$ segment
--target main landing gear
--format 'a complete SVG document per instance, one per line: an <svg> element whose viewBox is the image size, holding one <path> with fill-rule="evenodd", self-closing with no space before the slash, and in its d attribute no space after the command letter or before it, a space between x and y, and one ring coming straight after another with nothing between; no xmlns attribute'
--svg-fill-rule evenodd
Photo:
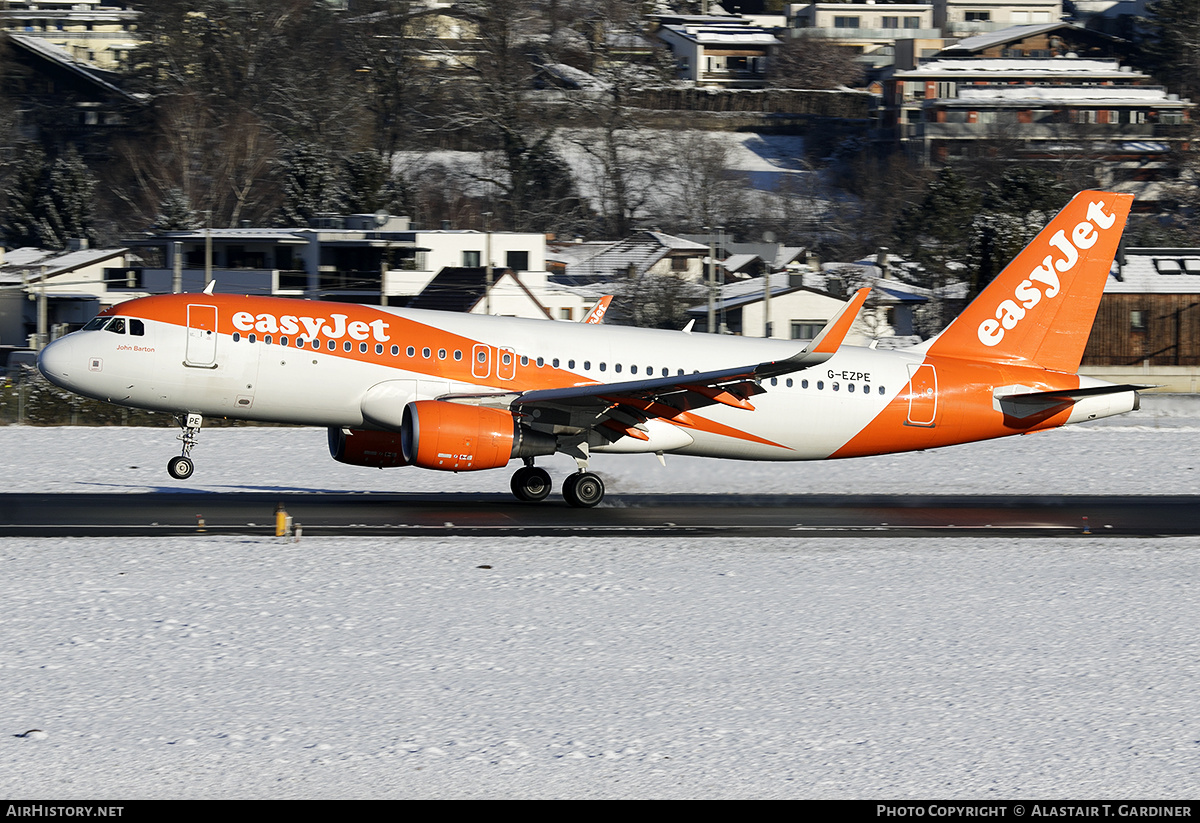
<svg viewBox="0 0 1200 823"><path fill-rule="evenodd" d="M565 500L570 506L580 508L592 508L601 502L605 493L605 487L600 477L593 473L582 470L568 476L563 482L562 493ZM510 487L514 495L523 502L535 502L543 500L548 496L552 488L551 476L543 469L535 467L530 460L526 465L514 473L510 482Z"/></svg>
<svg viewBox="0 0 1200 823"><path fill-rule="evenodd" d="M582 471L568 476L563 483L562 492L567 503L573 507L582 508L591 508L600 503L605 493L605 487L599 476L590 472Z"/></svg>
<svg viewBox="0 0 1200 823"><path fill-rule="evenodd" d="M526 465L515 472L510 481L510 487L513 494L520 500L526 502L536 502L545 499L550 493L552 485L549 473L543 469L530 465Z"/></svg>
<svg viewBox="0 0 1200 823"><path fill-rule="evenodd" d="M194 464L189 455L197 442L197 436L202 424L202 415L191 413L187 413L185 420L182 433L176 438L183 443L181 454L170 459L167 465L167 470L170 476L178 480L184 480L190 477L194 471Z"/></svg>

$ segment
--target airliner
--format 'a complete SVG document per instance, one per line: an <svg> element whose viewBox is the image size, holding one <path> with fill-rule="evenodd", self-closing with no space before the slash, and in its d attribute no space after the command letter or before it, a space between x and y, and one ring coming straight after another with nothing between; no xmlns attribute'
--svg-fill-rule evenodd
<svg viewBox="0 0 1200 823"><path fill-rule="evenodd" d="M454 472L498 469L520 460L509 487L521 501L541 501L553 490L550 474L535 459L563 452L577 463L560 488L571 507L595 507L605 495L603 480L588 469L592 452L674 454L775 461L845 458L933 448L1037 431L1137 410L1140 386L1111 384L1076 374L1132 202L1132 195L1087 190L1078 194L943 332L911 348L884 351L843 344L869 290L859 290L806 347L790 341L611 326L601 322L606 303L583 324L218 293L211 282L204 292L151 296L112 306L81 329L49 344L39 356L39 369L54 384L87 397L177 415L183 449L167 463L170 476L184 481L195 471L191 455L206 416L326 427L331 457L346 464L383 468L410 466Z"/></svg>

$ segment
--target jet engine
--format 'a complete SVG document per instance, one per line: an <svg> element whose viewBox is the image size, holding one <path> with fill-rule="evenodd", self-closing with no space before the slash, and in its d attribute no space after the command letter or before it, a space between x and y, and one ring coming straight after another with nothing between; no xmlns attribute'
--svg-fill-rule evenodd
<svg viewBox="0 0 1200 823"><path fill-rule="evenodd" d="M366 466L382 468L406 466L408 462L402 456L400 433L395 432L352 429L344 429L331 426L328 430L328 439L330 454L337 461L351 465Z"/></svg>
<svg viewBox="0 0 1200 823"><path fill-rule="evenodd" d="M409 402L405 407L401 433L402 458L409 463L425 468L449 471L471 471L503 467L510 459L554 454L556 442L554 436L523 427L512 413L504 410L433 400Z"/></svg>

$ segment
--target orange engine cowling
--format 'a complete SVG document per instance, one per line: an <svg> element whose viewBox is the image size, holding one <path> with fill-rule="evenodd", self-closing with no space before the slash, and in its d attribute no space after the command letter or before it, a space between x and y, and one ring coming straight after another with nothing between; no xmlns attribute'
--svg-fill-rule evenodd
<svg viewBox="0 0 1200 823"><path fill-rule="evenodd" d="M352 465L376 467L381 468L407 466L408 462L403 457L401 446L401 434L396 432L350 429L346 431L338 427L329 427L328 432L329 453L337 461Z"/></svg>
<svg viewBox="0 0 1200 823"><path fill-rule="evenodd" d="M401 433L402 456L408 463L425 468L449 471L471 471L503 467L511 458L550 454L555 451L555 437L520 426L512 413L504 410L434 400L412 401L405 407Z"/></svg>

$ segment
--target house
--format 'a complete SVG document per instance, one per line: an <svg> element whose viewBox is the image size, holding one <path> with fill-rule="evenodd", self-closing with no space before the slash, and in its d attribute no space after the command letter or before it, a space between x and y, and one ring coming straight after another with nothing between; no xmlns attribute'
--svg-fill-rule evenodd
<svg viewBox="0 0 1200 823"><path fill-rule="evenodd" d="M7 97L15 103L16 124L24 139L41 139L41 132L49 132L56 139L84 140L123 127L134 113L145 107L147 100L122 88L118 75L77 58L48 40L24 33L4 32L0 36L6 42L10 63L0 80Z"/></svg>
<svg viewBox="0 0 1200 823"><path fill-rule="evenodd" d="M1048 23L1017 25L964 38L946 47L936 55L940 59L963 58L1057 58L1120 59L1126 56L1132 47L1127 41L1068 22L1056 21Z"/></svg>
<svg viewBox="0 0 1200 823"><path fill-rule="evenodd" d="M717 329L727 334L811 341L830 318L845 305L846 301L803 283L803 277L782 273L725 284L716 293L712 308ZM688 314L695 322L695 330L703 332L708 331L709 304L703 303L689 309ZM856 336L856 330L852 330L851 337Z"/></svg>
<svg viewBox="0 0 1200 823"><path fill-rule="evenodd" d="M1082 363L1089 366L1200 366L1200 249L1158 248L1125 248L1107 280Z"/></svg>
<svg viewBox="0 0 1200 823"><path fill-rule="evenodd" d="M1151 177L1172 153L1188 144L1191 103L1150 84L1149 76L1120 65L1115 59L1055 58L1008 58L936 59L909 70L895 71L885 84L881 122L901 145L927 162L942 162L954 157L1003 155L1031 159L1086 157L1108 175L1100 184L1119 188L1127 181L1140 196L1148 194L1139 183Z"/></svg>
<svg viewBox="0 0 1200 823"><path fill-rule="evenodd" d="M823 3L791 4L786 7L790 37L822 37L877 59L871 61L876 65L887 65L893 62L898 41L922 41L931 49L942 48L941 32L933 24L933 6L928 3L877 4L867 1L863 3Z"/></svg>
<svg viewBox="0 0 1200 823"><path fill-rule="evenodd" d="M44 335L46 342L81 326L103 309L134 296L145 294L127 291L128 248L88 249L85 242L76 242L73 248L61 251L24 247L0 253L0 347L38 347L38 334Z"/></svg>
<svg viewBox="0 0 1200 823"><path fill-rule="evenodd" d="M933 0L933 24L948 38L961 38L1018 25L1055 23L1061 20L1063 15L1063 4L1061 0L977 0Z"/></svg>
<svg viewBox="0 0 1200 823"><path fill-rule="evenodd" d="M51 45L76 60L103 71L116 71L124 68L130 51L138 45L137 22L142 14L127 3L97 0L39 0L32 2L9 0L0 9L0 29Z"/></svg>
<svg viewBox="0 0 1200 823"><path fill-rule="evenodd" d="M793 263L784 271L723 284L719 288L713 308L716 326L725 333L781 339L811 340L858 288L869 287L871 292L848 338L848 344L895 348L918 343L916 314L933 299L954 300L961 297L962 286L957 284L939 294L894 278L892 273L908 264L881 251L877 257L846 263L827 263L816 266ZM709 306L705 302L687 310L699 330L707 330ZM733 255L724 262L731 266L741 255Z"/></svg>
<svg viewBox="0 0 1200 823"><path fill-rule="evenodd" d="M574 321L582 320L598 299L598 295L590 295L549 282L545 272L517 272L507 268L495 269L492 274L492 287L488 289L486 268L447 267L443 269L429 281L419 294L409 300L406 306L413 308L481 314Z"/></svg>
<svg viewBox="0 0 1200 823"><path fill-rule="evenodd" d="M774 274L726 284L720 287L712 308L718 328L729 334L808 342L815 338L828 322L847 302L851 293L828 291L829 281L825 274L817 272L794 272ZM896 338L894 331L886 322L887 305L896 301L888 299L880 300L880 293L874 289L867 304L856 319L846 339L846 344L859 346L876 345L882 339ZM688 311L697 331L707 331L709 304L697 304ZM904 345L916 342L914 337L899 342Z"/></svg>
<svg viewBox="0 0 1200 823"><path fill-rule="evenodd" d="M1105 286L1082 361L1080 373L1113 382L1156 387L1160 392L1200 392L1200 248L1125 248L1119 255Z"/></svg>
<svg viewBox="0 0 1200 823"><path fill-rule="evenodd" d="M464 290L458 300L463 310L483 311L484 302L468 298L485 283L489 259L494 272L493 313L572 320L582 318L596 299L550 281L546 269L546 236L540 233L486 232L447 229L429 231L414 229L406 216L322 215L305 228L234 228L164 232L131 241L143 263L128 270L130 283L149 293L203 290L208 279L216 280L221 291L403 306L423 304L455 282Z"/></svg>
<svg viewBox="0 0 1200 823"><path fill-rule="evenodd" d="M451 230L415 231L408 217L364 215L320 215L304 228L230 228L162 232L129 241L141 251L144 264L135 271L139 286L154 294L174 291L175 267L178 259L182 291L201 290L209 278L217 279L223 289L251 294L277 294L362 302L378 301L382 293L399 305L420 292L439 270L449 267L486 267L489 251L493 266L522 271L545 270L545 236L537 233L484 232Z"/></svg>
<svg viewBox="0 0 1200 823"><path fill-rule="evenodd" d="M707 244L654 231L642 230L621 241L551 243L548 253L551 258L552 279L565 285L578 286L639 280L647 276L669 275L685 281L700 282L705 276L704 264L710 251Z"/></svg>
<svg viewBox="0 0 1200 823"><path fill-rule="evenodd" d="M755 26L740 17L724 16L701 16L657 15L659 25L654 35L672 51L680 78L696 85L726 88L764 88L767 81L767 67L772 51L781 43L769 30Z"/></svg>

